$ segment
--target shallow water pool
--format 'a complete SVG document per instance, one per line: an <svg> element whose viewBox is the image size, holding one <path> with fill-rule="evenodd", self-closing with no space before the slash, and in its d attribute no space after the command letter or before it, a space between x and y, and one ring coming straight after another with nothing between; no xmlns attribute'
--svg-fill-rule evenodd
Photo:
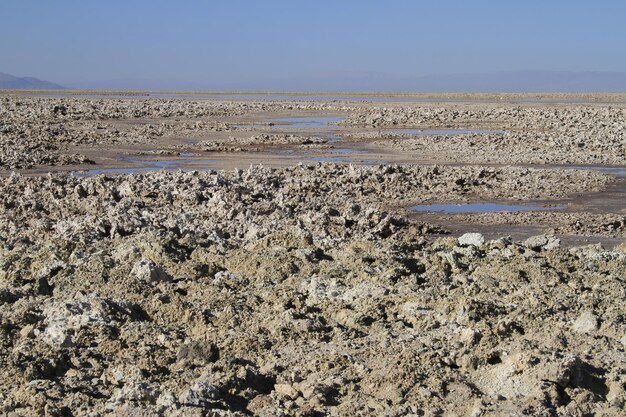
<svg viewBox="0 0 626 417"><path fill-rule="evenodd" d="M340 127L333 123L337 123L345 119L342 117L290 117L288 118L283 118L273 119L269 121L278 125L286 125L293 126L298 128L313 129L334 129Z"/></svg>
<svg viewBox="0 0 626 417"><path fill-rule="evenodd" d="M414 135L453 135L476 134L502 134L507 133L503 130L477 129L427 129L423 130L419 129L394 129L393 131L394 133Z"/></svg>
<svg viewBox="0 0 626 417"><path fill-rule="evenodd" d="M416 212L430 212L453 213L479 213L502 212L542 211L558 210L562 207L554 207L539 205L512 205L496 203L471 203L455 204L444 204L418 205L410 207L410 210Z"/></svg>
<svg viewBox="0 0 626 417"><path fill-rule="evenodd" d="M89 176L101 174L130 174L143 172L158 171L164 170L167 171L175 171L179 170L186 171L196 171L211 170L216 169L210 166L216 161L212 159L179 159L157 160L149 160L134 158L127 158L122 161L138 165L137 167L111 168L101 168L84 170L74 173L74 175L83 176Z"/></svg>

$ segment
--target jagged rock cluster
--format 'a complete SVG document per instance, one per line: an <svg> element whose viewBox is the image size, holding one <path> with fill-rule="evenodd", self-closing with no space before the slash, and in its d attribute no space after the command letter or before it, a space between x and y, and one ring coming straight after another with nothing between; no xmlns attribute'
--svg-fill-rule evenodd
<svg viewBox="0 0 626 417"><path fill-rule="evenodd" d="M556 210L554 211L528 212L505 212L447 215L438 216L438 222L444 225L446 221L464 222L477 224L498 225L523 224L531 224L541 226L551 233L565 235L594 236L626 237L626 214L613 214L568 212Z"/></svg>
<svg viewBox="0 0 626 417"><path fill-rule="evenodd" d="M0 98L0 169L26 169L42 166L77 165L91 163L88 158L75 152L76 146L107 147L122 144L126 146L149 144L156 147L165 138L182 137L209 132L232 130L232 125L214 118L240 116L263 111L308 110L325 110L332 106L323 103L239 102L225 102L180 100L31 98L27 97L6 96Z"/></svg>
<svg viewBox="0 0 626 417"><path fill-rule="evenodd" d="M598 247L561 249L556 238L540 236L519 244L506 239L487 242L477 234L428 242L423 237L440 230L384 211L381 200L393 204L442 196L459 200L470 194L544 196L559 193L566 181L573 189L594 188L609 180L603 174L574 171L453 167L362 167L322 164L278 169L257 167L229 172L154 173L122 176L80 178L68 176L26 177L16 175L0 180L0 401L3 414L95 415L102 414L157 415L424 415L492 413L576 415L602 411L616 415L624 410L624 351L626 325L622 302L625 290L626 256L623 250L606 251Z"/></svg>
<svg viewBox="0 0 626 417"><path fill-rule="evenodd" d="M540 236L519 244L503 239L485 243L480 235L425 243L418 235L391 235L386 238L319 240L295 227L240 246L228 246L217 240L165 231L143 232L85 243L87 239L57 239L40 244L23 241L1 251L0 330L0 393L2 413L17 415L251 415L465 415L619 415L624 412L626 325L622 303L625 294L626 253L594 247L561 249L554 238Z"/></svg>
<svg viewBox="0 0 626 417"><path fill-rule="evenodd" d="M214 140L207 140L191 144L181 146L181 148L191 150L213 152L249 152L272 149L273 148L280 149L280 147L287 145L296 147L298 149L305 149L318 148L329 142L330 138L318 136L308 136L288 134L259 134L248 137L230 137L218 141Z"/></svg>
<svg viewBox="0 0 626 417"><path fill-rule="evenodd" d="M623 108L604 105L574 105L558 107L524 105L475 103L471 105L450 103L444 107L422 104L407 103L393 107L377 107L369 103L282 102L278 101L238 102L225 102L201 100L94 99L35 98L6 96L0 100L0 169L25 169L39 166L76 165L90 162L72 149L78 146L99 147L117 145L133 146L144 145L171 148L172 144L163 145L164 140L222 131L255 130L236 126L223 120L235 117L251 117L272 112L330 112L349 115L342 125L358 130L346 133L355 138L370 139L372 135L368 128L387 129L397 127L427 128L438 127L470 127L504 129L506 134L439 135L410 136L387 132L378 133L386 140L375 143L382 149L394 149L435 160L471 163L558 164L626 164L626 124ZM311 136L296 140L280 139L280 135L254 135L250 137L216 141L212 139L203 141L204 147L194 148L210 152L256 151L268 144L279 146L297 146L315 139Z"/></svg>
<svg viewBox="0 0 626 417"><path fill-rule="evenodd" d="M62 121L80 121L143 119L182 118L197 119L209 116L228 116L249 114L253 112L295 110L324 110L338 106L322 102L241 102L198 100L158 99L151 100L139 99L108 99L66 98L45 98L10 96L4 96L2 100L2 115L21 120L30 120L35 118Z"/></svg>
<svg viewBox="0 0 626 417"><path fill-rule="evenodd" d="M168 155L196 152L332 146L322 137L269 133L242 137L239 121L292 112L352 113L346 124L360 127L482 127L508 130L504 135L409 137L393 134L393 148L446 154L444 160L509 162L624 161L624 115L621 109L598 106L545 107L483 104L438 106L405 104L380 109L364 103L282 102L229 102L182 100L52 99L5 96L0 101L0 414L14 416L248 416L342 416L349 415L422 416L485 415L618 416L626 414L626 245L607 250L598 245L566 248L550 233L515 242L508 238L489 240L477 232L445 238L446 215L433 225L410 213L410 205L437 202L556 200L604 189L617 179L596 171L515 167L382 165L366 166L323 164L201 172L153 172L130 175L79 177L62 174L24 176L9 170L88 162L78 150L135 147L136 155ZM617 237L626 233L623 213L549 212L467 215L485 224L536 223L556 233L589 233ZM352 132L344 136L373 140L385 134Z"/></svg>
<svg viewBox="0 0 626 417"><path fill-rule="evenodd" d="M351 126L367 126L377 128L402 127L420 127L429 128L442 126L457 127L482 127L507 130L504 134L431 135L412 136L383 133L382 137L394 139L376 142L380 146L418 153L436 159L470 163L557 164L587 163L592 164L626 164L626 121L623 109L607 107L496 107L484 105L467 108L451 106L445 107L422 107L380 108L353 114L342 123Z"/></svg>
<svg viewBox="0 0 626 417"><path fill-rule="evenodd" d="M217 172L157 173L131 176L79 178L68 176L54 176L27 178L16 175L1 180L3 192L0 198L0 241L12 242L17 239L35 240L36 236L71 238L75 236L124 236L146 229L164 229L231 237L241 239L257 239L286 224L292 225L301 224L317 236L342 237L361 234L380 222L380 234L387 234L399 220L381 210L385 207L400 207L433 199L459 201L479 195L483 198L501 199L506 198L554 198L574 192L600 188L611 179L602 173L571 170L546 170L513 168L386 166L369 167L326 164L313 166L302 165L280 169L256 167L227 173Z"/></svg>

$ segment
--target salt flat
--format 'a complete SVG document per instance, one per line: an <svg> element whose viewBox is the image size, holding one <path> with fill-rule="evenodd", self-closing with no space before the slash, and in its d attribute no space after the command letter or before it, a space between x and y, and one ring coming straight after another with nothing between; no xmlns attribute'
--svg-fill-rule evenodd
<svg viewBox="0 0 626 417"><path fill-rule="evenodd" d="M19 415L97 413L183 415L442 415L492 414L619 415L624 406L626 255L626 176L626 106L621 95L378 95L374 97L324 94L277 96L138 96L9 92L0 94L0 344L0 395L3 413ZM534 206L536 210L416 212L412 206L449 205L460 207Z"/></svg>

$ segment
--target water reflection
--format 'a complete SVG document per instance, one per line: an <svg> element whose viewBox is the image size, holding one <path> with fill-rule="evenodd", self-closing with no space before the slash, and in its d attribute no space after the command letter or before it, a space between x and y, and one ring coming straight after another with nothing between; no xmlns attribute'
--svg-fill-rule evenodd
<svg viewBox="0 0 626 417"><path fill-rule="evenodd" d="M502 212L542 211L557 210L561 209L562 207L555 207L539 205L512 205L496 203L472 203L456 204L442 204L418 205L410 207L410 210L416 212L430 212L453 213L479 213Z"/></svg>
<svg viewBox="0 0 626 417"><path fill-rule="evenodd" d="M426 130L418 129L393 129L392 132L401 134L418 135L453 135L476 134L504 134L507 132L503 130L479 129L424 129Z"/></svg>
<svg viewBox="0 0 626 417"><path fill-rule="evenodd" d="M74 173L72 175L83 176L91 176L101 174L130 174L154 171L176 171L180 170L185 171L195 171L212 170L216 169L210 166L216 162L214 159L178 159L154 160L135 158L122 158L121 161L138 166L118 168L103 168L84 170Z"/></svg>

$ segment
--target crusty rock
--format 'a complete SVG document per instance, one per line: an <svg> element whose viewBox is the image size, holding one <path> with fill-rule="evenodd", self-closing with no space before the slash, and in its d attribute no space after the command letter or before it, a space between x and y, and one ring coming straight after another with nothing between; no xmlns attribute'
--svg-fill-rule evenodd
<svg viewBox="0 0 626 417"><path fill-rule="evenodd" d="M295 400L299 395L299 391L289 384L277 384L273 387L277 395L286 399L291 400Z"/></svg>
<svg viewBox="0 0 626 417"><path fill-rule="evenodd" d="M177 360L183 364L200 364L200 365L216 361L219 357L219 348L214 344L201 341L194 341L185 344L180 347L177 354Z"/></svg>
<svg viewBox="0 0 626 417"><path fill-rule="evenodd" d="M194 382L191 386L182 392L178 399L179 403L184 406L208 408L217 401L221 399L221 395L218 388L206 381L200 380Z"/></svg>
<svg viewBox="0 0 626 417"><path fill-rule="evenodd" d="M464 246L473 246L480 247L485 243L485 239L483 235L479 233L466 233L458 238L459 245Z"/></svg>
<svg viewBox="0 0 626 417"><path fill-rule="evenodd" d="M596 331L598 329L599 325L597 316L591 311L584 311L572 324L572 328L575 332L582 333L588 333Z"/></svg>
<svg viewBox="0 0 626 417"><path fill-rule="evenodd" d="M152 261L146 258L140 260L135 263L131 272L134 276L141 280L150 282L163 281L171 281L172 277L159 266Z"/></svg>
<svg viewBox="0 0 626 417"><path fill-rule="evenodd" d="M553 236L541 235L533 236L527 239L523 242L526 247L533 250L540 250L542 249L547 250L551 250L560 246L560 239Z"/></svg>

